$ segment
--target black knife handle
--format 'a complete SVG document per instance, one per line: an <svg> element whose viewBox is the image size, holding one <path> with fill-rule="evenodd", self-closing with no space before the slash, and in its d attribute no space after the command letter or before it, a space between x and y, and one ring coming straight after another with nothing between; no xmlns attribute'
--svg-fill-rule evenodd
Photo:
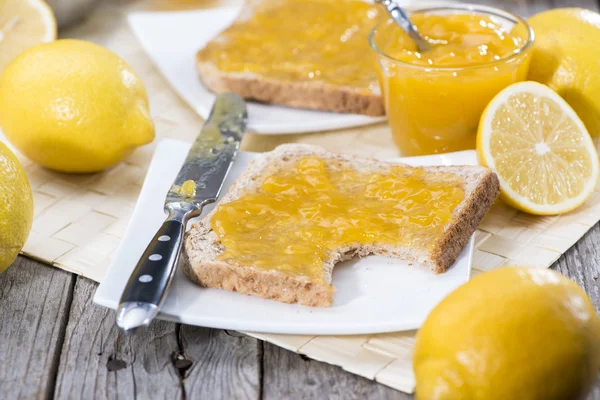
<svg viewBox="0 0 600 400"><path fill-rule="evenodd" d="M151 240L132 273L122 294L117 312L117 325L124 329L131 329L144 325L148 325L157 314L162 304L166 298L168 289L173 279L182 248L186 222L191 215L200 211L194 208L177 208L171 210L169 216Z"/></svg>
<svg viewBox="0 0 600 400"><path fill-rule="evenodd" d="M167 288L172 280L182 246L184 229L183 221L173 220L166 220L150 242L137 264L121 297L120 303L131 302L145 302L160 306Z"/></svg>

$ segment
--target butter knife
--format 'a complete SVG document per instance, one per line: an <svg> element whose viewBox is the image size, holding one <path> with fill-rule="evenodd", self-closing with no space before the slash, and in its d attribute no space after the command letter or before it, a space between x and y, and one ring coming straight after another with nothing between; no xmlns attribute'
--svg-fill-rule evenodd
<svg viewBox="0 0 600 400"><path fill-rule="evenodd" d="M204 206L216 202L224 182L238 151L247 123L247 112L245 102L237 95L230 93L218 95L200 134L193 144L181 169L167 194L164 206L165 212L168 216L147 247L129 279L120 299L120 304L117 310L117 325L124 330L128 330L147 325L156 317L165 299L174 275L182 247L186 224L190 218L200 215Z"/></svg>

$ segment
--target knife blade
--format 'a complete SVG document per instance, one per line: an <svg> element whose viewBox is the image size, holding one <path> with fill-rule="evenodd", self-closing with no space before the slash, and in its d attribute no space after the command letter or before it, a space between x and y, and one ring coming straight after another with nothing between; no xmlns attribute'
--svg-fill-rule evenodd
<svg viewBox="0 0 600 400"><path fill-rule="evenodd" d="M217 96L210 114L201 132L193 144L179 172L167 194L164 206L164 210L168 217L148 245L135 268L121 296L116 319L117 325L124 330L128 330L147 325L156 317L164 301L174 274L182 247L186 224L190 218L200 215L205 205L216 202L226 177L237 154L247 123L247 112L245 103L241 97L231 93L226 93Z"/></svg>

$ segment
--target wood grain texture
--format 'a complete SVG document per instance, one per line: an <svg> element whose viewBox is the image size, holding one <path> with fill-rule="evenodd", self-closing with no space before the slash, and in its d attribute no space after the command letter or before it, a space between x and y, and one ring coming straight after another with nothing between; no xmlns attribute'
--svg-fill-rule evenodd
<svg viewBox="0 0 600 400"><path fill-rule="evenodd" d="M7 271L0 276L0 394L8 395L10 399L43 398L53 391L55 374L69 308L72 285L76 277L69 273L43 265L37 262L20 256Z"/></svg>
<svg viewBox="0 0 600 400"><path fill-rule="evenodd" d="M316 361L307 358L283 349L267 342L263 342L264 353L263 362L263 399L267 400L290 399L337 399L341 400L380 399L401 400L412 399L413 396L391 389L375 382L347 372L339 367Z"/></svg>
<svg viewBox="0 0 600 400"><path fill-rule="evenodd" d="M92 300L97 284L85 278L79 277L76 282L70 314L62 349L56 381L55 397L59 399L94 399L98 398L125 399L174 399L182 397L182 388L179 374L173 364L173 355L179 352L176 331L176 324L163 321L156 321L147 329L128 335L123 334L116 328L114 311L93 304Z"/></svg>
<svg viewBox="0 0 600 400"><path fill-rule="evenodd" d="M552 268L560 272L574 281L584 289L592 301L598 314L600 314L600 248L597 247L600 240L600 225L596 225L574 246L562 256ZM588 397L589 400L600 400L600 376L598 376L593 392Z"/></svg>
<svg viewBox="0 0 600 400"><path fill-rule="evenodd" d="M151 399L161 398L214 399L220 398L265 399L409 399L413 397L351 374L337 367L308 359L270 344L216 330L158 322L145 331L129 336L121 336L114 326L114 312L93 305L92 298L96 285L92 282L20 257L10 270L0 276L0 392L3 398L129 398ZM243 146L247 151L266 151L283 142L298 142L320 144L336 142L337 150L384 157L397 155L386 126L382 124L373 127L349 129L343 132L273 136L247 134ZM600 250L596 247L600 240L600 229L597 225L577 244L563 255L553 267L585 288L600 313ZM495 6L526 16L554 7L580 7L599 9L596 0L470 0L470 2ZM128 53L126 42L118 42L114 48L126 58L141 60L134 66L144 77L145 81L167 88L145 56L138 57ZM93 40L97 31L102 31L99 15L66 34ZM186 118L195 121L199 119L179 101L169 118L180 121ZM111 0L110 9L116 18L123 18L116 10L122 4L117 0ZM600 400L600 379L588 399ZM198 126L194 122L187 125L190 139ZM170 2L153 0L163 6ZM160 98L152 104L160 108ZM362 146L353 145L357 137Z"/></svg>
<svg viewBox="0 0 600 400"><path fill-rule="evenodd" d="M180 342L184 357L192 362L189 368L184 374L184 386L187 399L204 399L213 398L251 400L260 398L260 389L262 345L258 340L247 336L227 331L182 325L179 334Z"/></svg>
<svg viewBox="0 0 600 400"><path fill-rule="evenodd" d="M596 311L600 314L600 249L598 245L600 238L600 225L596 225L574 246L570 250L564 254L552 268L560 272L574 281L584 289L596 307Z"/></svg>

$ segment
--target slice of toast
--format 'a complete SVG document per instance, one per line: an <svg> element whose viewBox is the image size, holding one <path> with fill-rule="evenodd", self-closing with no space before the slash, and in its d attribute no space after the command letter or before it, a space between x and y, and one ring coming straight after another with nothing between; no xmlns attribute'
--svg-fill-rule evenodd
<svg viewBox="0 0 600 400"><path fill-rule="evenodd" d="M217 235L210 227L211 218L217 208L192 227L185 240L182 265L185 274L193 281L202 286L228 290L289 303L298 303L310 306L331 306L334 288L331 284L333 267L336 263L353 257L374 254L398 258L418 263L436 273L443 273L452 265L499 193L499 183L496 175L489 169L478 166L436 166L417 168L429 173L450 173L463 181L464 199L452 212L452 219L445 227L432 250L381 244L358 244L342 247L329 253L328 259L323 263L324 284L304 276L288 274L275 270L261 268L251 265L241 265L219 259L224 250ZM265 178L283 168L291 168L302 157L315 156L325 161L328 168L353 169L360 172L383 173L390 167L399 164L328 152L319 147L299 144L288 144L280 146L252 162L219 203L223 204L237 199L246 194L256 193Z"/></svg>
<svg viewBox="0 0 600 400"><path fill-rule="evenodd" d="M256 27L248 23L256 12L270 13L279 8L287 8L297 13L301 7L311 7L308 1L286 0L250 0L245 3L241 13L229 28L222 32L197 53L197 68L201 80L205 86L215 93L233 92L246 99L292 107L346 113L362 114L372 116L381 116L385 114L383 101L375 73L374 60L370 57L368 45L367 32L359 31L360 39L356 56L346 61L341 54L338 62L346 62L345 66L351 70L360 66L368 66L369 70L360 67L358 74L362 76L368 75L370 84L368 88L329 82L327 78L283 79L280 75L275 78L266 74L242 71L227 71L219 68L219 60L223 57L235 56L236 52L222 49L217 47L232 40L233 35L245 30L264 37L278 37L273 25ZM298 29L293 33L300 43L299 47L314 50L320 44L311 43L309 37L303 38L300 27L312 22L306 18L296 23ZM264 53L254 52L250 60L255 64L267 63L262 54L270 52L275 45L288 46L287 40L279 40L270 47L263 48ZM269 68L285 70L296 61L290 47L286 59L269 65ZM362 3L362 0L344 0L340 2L331 2L329 6L337 4L339 11L342 16L345 3L356 2ZM344 30L354 29L356 25L334 27ZM322 2L326 3L330 0L310 0L314 3ZM376 23L371 19L368 23L369 29ZM378 7L373 6L372 13L379 13ZM344 65L336 66L337 70L344 69ZM338 36L343 36L344 32L340 31ZM253 46L261 46L260 42Z"/></svg>

